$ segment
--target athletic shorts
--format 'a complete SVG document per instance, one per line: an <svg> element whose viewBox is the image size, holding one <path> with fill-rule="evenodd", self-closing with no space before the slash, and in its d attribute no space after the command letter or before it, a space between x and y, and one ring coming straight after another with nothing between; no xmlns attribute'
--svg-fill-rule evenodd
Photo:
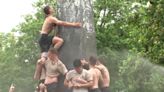
<svg viewBox="0 0 164 92"><path fill-rule="evenodd" d="M89 92L101 92L99 88L94 88L96 89L89 89Z"/></svg>
<svg viewBox="0 0 164 92"><path fill-rule="evenodd" d="M47 90L47 92L57 92L57 83L55 81L54 83L48 84L46 84Z"/></svg>
<svg viewBox="0 0 164 92"><path fill-rule="evenodd" d="M48 52L49 49L52 44L52 42L53 36L48 36L48 34L41 34L41 36L39 40L40 50L41 48L41 53L44 52Z"/></svg>
<svg viewBox="0 0 164 92"><path fill-rule="evenodd" d="M101 87L101 92L110 92L110 91L109 87L103 87L102 89Z"/></svg>

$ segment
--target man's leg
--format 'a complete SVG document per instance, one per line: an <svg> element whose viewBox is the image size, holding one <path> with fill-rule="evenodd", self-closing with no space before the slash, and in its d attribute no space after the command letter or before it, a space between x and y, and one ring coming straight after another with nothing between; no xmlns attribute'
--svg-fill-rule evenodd
<svg viewBox="0 0 164 92"><path fill-rule="evenodd" d="M40 78L43 66L43 63L42 65L41 61L45 61L47 56L47 53L46 52L42 53L41 58L41 59L38 60L36 64L36 70L35 68L34 78L35 80L39 80Z"/></svg>
<svg viewBox="0 0 164 92"><path fill-rule="evenodd" d="M101 92L99 88L94 88L96 89L90 89L89 92Z"/></svg>
<svg viewBox="0 0 164 92"><path fill-rule="evenodd" d="M57 92L57 83L52 83L50 84L46 84L47 92Z"/></svg>
<svg viewBox="0 0 164 92"><path fill-rule="evenodd" d="M103 87L102 89L101 87L101 92L110 92L110 91L109 87Z"/></svg>
<svg viewBox="0 0 164 92"><path fill-rule="evenodd" d="M54 48L58 50L62 45L63 45L64 41L62 38L58 37L55 36L52 41L53 45L54 43Z"/></svg>
<svg viewBox="0 0 164 92"><path fill-rule="evenodd" d="M39 86L39 92L45 92L46 88L46 86L42 83L40 83Z"/></svg>

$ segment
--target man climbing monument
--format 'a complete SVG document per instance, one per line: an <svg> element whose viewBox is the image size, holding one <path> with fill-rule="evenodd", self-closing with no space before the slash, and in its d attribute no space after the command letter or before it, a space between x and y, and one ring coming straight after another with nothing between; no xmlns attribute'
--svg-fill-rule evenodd
<svg viewBox="0 0 164 92"><path fill-rule="evenodd" d="M45 18L46 17L42 27L40 41L39 39L39 44L41 48L41 52L47 52L51 45L53 44L55 49L59 49L62 45L64 41L63 40L63 39L57 36L51 36L47 35L55 28L53 27L60 26L68 26L77 27L81 27L81 23L75 23L67 22L59 20L55 17L53 16L54 10L52 7L48 6L44 7Z"/></svg>
<svg viewBox="0 0 164 92"><path fill-rule="evenodd" d="M75 23L67 22L59 20L55 17L53 16L54 10L53 8L49 6L45 6L43 10L45 14L45 18L42 28L41 33L40 31L41 36L39 40L39 44L41 49L41 59L37 61L44 61L45 61L47 56L47 52L51 45L54 45L54 48L58 50L62 45L64 41L63 39L57 36L50 36L49 33L51 33L52 30L57 26L68 26L77 27L81 27L81 23ZM39 66L38 62L37 63L36 68L34 76L34 79L39 79L40 77L42 68L41 70L40 68L40 64Z"/></svg>

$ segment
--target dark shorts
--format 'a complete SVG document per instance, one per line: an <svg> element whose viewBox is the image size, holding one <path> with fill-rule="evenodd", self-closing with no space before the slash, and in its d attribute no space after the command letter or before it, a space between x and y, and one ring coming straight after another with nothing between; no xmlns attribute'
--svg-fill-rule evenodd
<svg viewBox="0 0 164 92"><path fill-rule="evenodd" d="M46 84L47 90L47 92L57 92L57 83L55 81L54 83L48 84Z"/></svg>
<svg viewBox="0 0 164 92"><path fill-rule="evenodd" d="M101 92L99 88L95 88L97 89L89 89L89 92Z"/></svg>
<svg viewBox="0 0 164 92"><path fill-rule="evenodd" d="M53 36L48 36L48 34L41 34L41 36L39 40L39 44L40 46L41 52L48 52L49 49L52 44L52 42Z"/></svg>
<svg viewBox="0 0 164 92"><path fill-rule="evenodd" d="M110 92L110 91L109 87L102 87L101 90L101 92Z"/></svg>

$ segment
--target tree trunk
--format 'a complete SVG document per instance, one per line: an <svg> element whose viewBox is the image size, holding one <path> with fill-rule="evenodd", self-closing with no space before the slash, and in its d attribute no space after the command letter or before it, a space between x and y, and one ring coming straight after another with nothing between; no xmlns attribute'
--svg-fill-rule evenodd
<svg viewBox="0 0 164 92"><path fill-rule="evenodd" d="M59 58L61 59L68 69L74 68L73 67L73 62L75 59L86 58L90 57L92 54L92 56L96 56L97 55L96 44L95 32L94 28L93 19L93 12L91 2L91 0L57 0L57 7L58 19L69 22L78 22L82 23L82 27L81 28L69 27L59 27L58 29L59 31L59 35L64 39L64 43L60 50L59 51ZM68 92L68 90L64 88L59 88L65 90L61 90L58 92ZM61 84L63 84L62 82Z"/></svg>

